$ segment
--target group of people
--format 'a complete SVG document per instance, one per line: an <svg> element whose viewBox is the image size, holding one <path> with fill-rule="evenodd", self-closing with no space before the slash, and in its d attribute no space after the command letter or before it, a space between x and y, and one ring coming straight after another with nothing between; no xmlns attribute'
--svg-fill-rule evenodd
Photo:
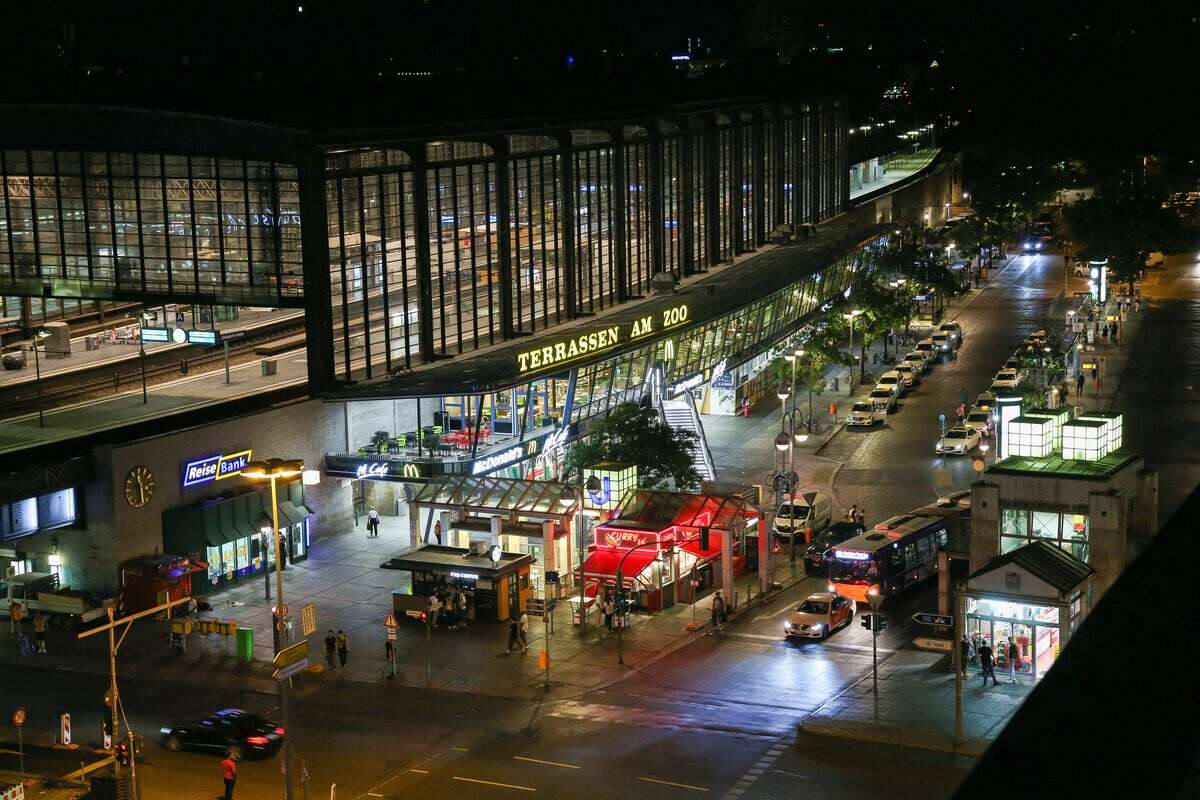
<svg viewBox="0 0 1200 800"><path fill-rule="evenodd" d="M844 521L849 523L864 524L865 516L865 509L861 508L856 504L854 504L845 512Z"/></svg>
<svg viewBox="0 0 1200 800"><path fill-rule="evenodd" d="M519 647L522 653L526 653L528 648L528 616L524 611L520 611L519 617L510 617L509 621L508 640L508 644L506 650L506 655L511 654L514 649Z"/></svg>
<svg viewBox="0 0 1200 800"><path fill-rule="evenodd" d="M990 677L994 687L999 685L995 672L996 655L986 640L981 640L977 647L964 635L959 643L960 655L958 667L961 676L966 679L968 664L977 656L979 660L984 688ZM1021 650L1011 634L1002 645L1005 662L1009 672L1008 684L1017 684L1016 675L1021 666Z"/></svg>
<svg viewBox="0 0 1200 800"><path fill-rule="evenodd" d="M348 638L344 631L340 629L336 633L330 628L324 640L328 668L332 671L336 671L338 663L344 670L348 659ZM337 659L335 664L335 654Z"/></svg>
<svg viewBox="0 0 1200 800"><path fill-rule="evenodd" d="M22 647L27 647L29 652L47 654L46 637L49 625L49 615L40 610L35 611L32 617L28 617L23 606L19 603L14 603L10 611L10 621L13 633L20 639L30 643ZM32 631L33 641L29 642L25 623L25 619L29 619L28 628Z"/></svg>
<svg viewBox="0 0 1200 800"><path fill-rule="evenodd" d="M465 592L456 585L448 584L442 579L428 598L429 604L430 624L435 627L442 626L450 629L465 628L468 620L468 598Z"/></svg>

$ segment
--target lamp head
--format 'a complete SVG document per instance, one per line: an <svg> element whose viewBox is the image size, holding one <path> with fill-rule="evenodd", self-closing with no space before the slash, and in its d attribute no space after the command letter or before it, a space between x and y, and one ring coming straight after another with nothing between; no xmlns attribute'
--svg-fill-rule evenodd
<svg viewBox="0 0 1200 800"><path fill-rule="evenodd" d="M601 491L602 485L601 480L594 475L591 475L585 483L585 487L588 491L593 493Z"/></svg>
<svg viewBox="0 0 1200 800"><path fill-rule="evenodd" d="M798 431L793 434L794 441L798 444L802 444L806 442L808 438L808 434L803 431Z"/></svg>
<svg viewBox="0 0 1200 800"><path fill-rule="evenodd" d="M241 474L245 477L256 480L289 478L299 476L303 471L304 465L302 460L294 459L269 459L262 461L251 461L241 470Z"/></svg>
<svg viewBox="0 0 1200 800"><path fill-rule="evenodd" d="M787 400L791 393L790 387L786 384L781 384L777 390L777 394L778 398L782 401Z"/></svg>
<svg viewBox="0 0 1200 800"><path fill-rule="evenodd" d="M786 451L790 446L791 440L786 432L780 432L775 438L775 446L778 451Z"/></svg>

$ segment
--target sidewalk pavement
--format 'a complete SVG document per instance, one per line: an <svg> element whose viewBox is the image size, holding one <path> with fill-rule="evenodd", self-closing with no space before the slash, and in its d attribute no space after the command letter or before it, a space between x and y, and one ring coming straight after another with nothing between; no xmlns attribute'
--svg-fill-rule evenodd
<svg viewBox="0 0 1200 800"><path fill-rule="evenodd" d="M301 698L324 687L348 681L471 692L521 699L565 698L609 685L696 639L703 633L687 630L694 617L702 624L710 619L711 595L692 606L683 603L654 615L632 615L630 628L620 635L604 629L602 619L592 617L583 632L571 624L570 604L561 600L552 615L550 692L536 656L544 648L545 627L539 618L529 618L528 652L506 655L507 623L474 622L461 629L434 628L427 639L424 625L403 619L396 643L397 678L390 682L385 673L385 618L391 606L391 592L408 584L408 574L379 568L388 558L409 548L407 526L387 517L379 538L368 538L362 530L316 542L307 561L289 565L284 574L285 596L295 621L304 602L316 603L317 631L310 638L312 664L325 664L324 638L328 630L345 630L351 647L345 668L296 677ZM136 623L119 655L120 676L273 693L271 619L262 579L252 580L206 598L214 609L198 616L234 621L255 631L255 659L248 664L235 658L236 643L221 636L192 634L185 654L171 651L165 624L150 619ZM0 662L46 666L71 671L107 674L108 664L103 636L77 641L67 632L51 631L48 654L21 659L12 636L0 634ZM742 608L759 603L758 574L735 579L734 589L724 593ZM772 578L785 589L804 578L802 564L789 565L784 555L772 558ZM618 646L623 647L624 667L618 663ZM292 641L300 634L296 621Z"/></svg>
<svg viewBox="0 0 1200 800"><path fill-rule="evenodd" d="M879 695L874 694L870 673L815 710L800 723L799 731L806 734L844 738L980 757L1034 688L1033 682L1024 678L1014 685L1006 684L1002 674L1000 686L981 687L978 667L972 667L963 682L963 741L954 742L955 676L949 667L947 655L921 651L908 647L897 651L879 663Z"/></svg>

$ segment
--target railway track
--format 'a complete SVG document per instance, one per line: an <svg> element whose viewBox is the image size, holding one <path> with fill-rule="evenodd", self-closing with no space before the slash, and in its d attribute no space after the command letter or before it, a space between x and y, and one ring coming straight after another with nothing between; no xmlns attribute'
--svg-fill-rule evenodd
<svg viewBox="0 0 1200 800"><path fill-rule="evenodd" d="M43 408L47 410L79 402L106 397L140 387L142 380L141 359L133 358L114 363L102 363L67 374L51 374L42 377L41 386ZM281 352L304 346L305 319L301 316L261 326L247 332L241 337L228 340L230 366L243 364ZM190 346L156 354L148 353L145 360L146 384L152 386L187 376L221 370L224 364L224 356L222 347ZM36 412L38 407L38 392L36 382L30 382L0 387L0 404L5 418Z"/></svg>

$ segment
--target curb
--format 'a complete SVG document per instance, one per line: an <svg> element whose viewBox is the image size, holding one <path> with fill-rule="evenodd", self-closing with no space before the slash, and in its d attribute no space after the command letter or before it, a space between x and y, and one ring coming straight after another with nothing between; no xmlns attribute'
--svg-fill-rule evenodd
<svg viewBox="0 0 1200 800"><path fill-rule="evenodd" d="M894 729L890 726L876 726L869 723L852 724L820 721L802 722L797 725L797 735L808 735L847 740L868 742L931 752L938 752L977 759L981 758L990 745L988 741L970 737L960 744L955 744L946 736L947 742L936 741L929 737L914 736L912 731Z"/></svg>

